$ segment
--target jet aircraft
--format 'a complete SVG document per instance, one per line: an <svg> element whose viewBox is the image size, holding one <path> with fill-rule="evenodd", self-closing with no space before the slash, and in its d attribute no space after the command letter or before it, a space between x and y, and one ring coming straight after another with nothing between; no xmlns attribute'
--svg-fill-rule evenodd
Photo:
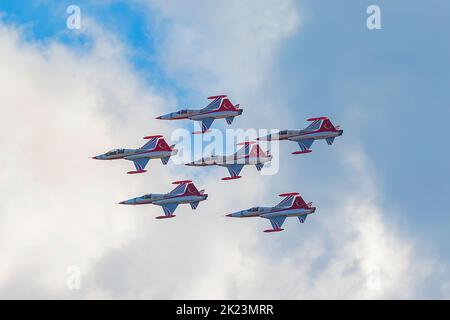
<svg viewBox="0 0 450 320"><path fill-rule="evenodd" d="M174 212L179 204L190 204L191 208L195 210L200 202L206 200L208 196L202 189L199 192L191 180L183 180L181 181L176 181L171 184L177 184L177 187L168 193L164 194L149 194L139 197L120 202L119 204L130 205L136 205L151 204L161 206L164 212L164 216L159 216L155 219L163 219L175 217Z"/></svg>
<svg viewBox="0 0 450 320"><path fill-rule="evenodd" d="M173 120L188 119L201 122L201 131L193 132L193 134L208 132L210 127L215 119L220 119L224 118L229 125L233 122L234 118L242 114L243 110L239 108L239 104L233 105L227 97L227 95L208 96L208 100L212 100L207 106L202 109L185 109L159 116L155 119L166 120Z"/></svg>
<svg viewBox="0 0 450 320"><path fill-rule="evenodd" d="M230 177L221 178L223 180L231 180L241 178L239 174L245 165L255 165L258 171L262 170L264 164L270 162L273 156L269 154L269 151L265 152L254 142L243 142L243 143L236 144L244 146L235 153L231 155L213 155L209 157L204 157L198 160L185 164L188 166L220 166L225 167L229 170Z"/></svg>
<svg viewBox="0 0 450 320"><path fill-rule="evenodd" d="M312 207L312 203L306 203L298 193L294 192L295 193L288 193L280 194L281 197L286 197L274 207L255 207L225 215L228 217L244 218L249 217L259 217L269 219L273 228L271 229L264 230L264 232L276 232L283 231L282 226L287 217L298 217L300 223L304 223L308 215L314 213L317 207Z"/></svg>
<svg viewBox="0 0 450 320"><path fill-rule="evenodd" d="M128 174L146 173L145 167L150 159L160 159L164 165L167 164L171 156L177 154L178 150L174 149L174 145L169 146L161 135L143 137L148 140L140 149L115 149L103 154L93 157L93 159L102 160L110 160L123 159L132 161L135 165L136 171L129 171Z"/></svg>
<svg viewBox="0 0 450 320"><path fill-rule="evenodd" d="M313 151L309 149L315 140L325 139L328 145L332 145L335 138L342 135L343 133L339 126L335 127L327 117L308 118L307 120L312 122L309 126L302 130L282 130L277 133L268 135L264 137L257 138L257 140L290 140L298 143L302 151L293 152L292 154L302 154L311 152Z"/></svg>

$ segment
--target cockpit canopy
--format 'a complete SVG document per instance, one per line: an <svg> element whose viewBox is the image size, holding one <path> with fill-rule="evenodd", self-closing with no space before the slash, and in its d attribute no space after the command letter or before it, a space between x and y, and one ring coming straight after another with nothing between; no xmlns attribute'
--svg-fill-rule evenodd
<svg viewBox="0 0 450 320"><path fill-rule="evenodd" d="M187 111L189 110L186 109L178 111L178 114L186 114L189 112Z"/></svg>
<svg viewBox="0 0 450 320"><path fill-rule="evenodd" d="M277 133L280 135L288 135L297 134L298 132L298 130L294 130L290 129L291 130L282 130Z"/></svg>
<svg viewBox="0 0 450 320"><path fill-rule="evenodd" d="M105 155L109 156L119 154L123 154L125 151L125 149L113 149L115 150L108 151Z"/></svg>
<svg viewBox="0 0 450 320"><path fill-rule="evenodd" d="M247 211L252 212L258 212L259 210L259 208L258 207L255 207L251 208Z"/></svg>

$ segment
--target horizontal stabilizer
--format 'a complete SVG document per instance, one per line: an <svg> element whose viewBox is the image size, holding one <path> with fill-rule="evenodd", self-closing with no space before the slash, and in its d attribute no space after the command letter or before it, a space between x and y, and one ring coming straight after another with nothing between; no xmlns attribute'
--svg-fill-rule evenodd
<svg viewBox="0 0 450 320"><path fill-rule="evenodd" d="M326 141L328 145L332 145L334 141L335 137L330 137L332 138L327 138Z"/></svg>
<svg viewBox="0 0 450 320"><path fill-rule="evenodd" d="M231 117L227 117L226 120L227 123L229 124L227 125L231 125L235 117L233 116Z"/></svg>
<svg viewBox="0 0 450 320"><path fill-rule="evenodd" d="M264 164L262 163L258 163L254 166L256 167L258 171L261 171L264 166Z"/></svg>
<svg viewBox="0 0 450 320"><path fill-rule="evenodd" d="M300 222L300 223L304 223L306 221L307 215L308 214L306 214L298 216L298 218Z"/></svg>
<svg viewBox="0 0 450 320"><path fill-rule="evenodd" d="M195 210L199 204L199 201L195 201L197 202L191 202L190 204L192 209Z"/></svg>
<svg viewBox="0 0 450 320"><path fill-rule="evenodd" d="M161 159L162 162L165 166L167 164L170 159L170 156L162 158Z"/></svg>

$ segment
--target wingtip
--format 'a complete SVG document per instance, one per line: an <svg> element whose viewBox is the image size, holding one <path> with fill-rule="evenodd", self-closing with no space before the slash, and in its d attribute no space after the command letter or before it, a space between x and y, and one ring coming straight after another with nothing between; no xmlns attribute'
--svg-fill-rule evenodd
<svg viewBox="0 0 450 320"><path fill-rule="evenodd" d="M266 233L271 233L280 232L284 230L285 229L280 228L278 229L269 229L262 231Z"/></svg>
<svg viewBox="0 0 450 320"><path fill-rule="evenodd" d="M235 176L231 177L227 177L221 178L221 180L226 181L238 179L239 179L243 176Z"/></svg>
<svg viewBox="0 0 450 320"><path fill-rule="evenodd" d="M209 129L205 131L195 131L191 133L195 135L196 134L203 134L211 132L211 130Z"/></svg>

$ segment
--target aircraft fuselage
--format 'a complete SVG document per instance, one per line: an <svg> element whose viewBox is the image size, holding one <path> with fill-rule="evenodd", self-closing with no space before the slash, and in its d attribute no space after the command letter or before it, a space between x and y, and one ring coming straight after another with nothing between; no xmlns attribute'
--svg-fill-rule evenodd
<svg viewBox="0 0 450 320"><path fill-rule="evenodd" d="M234 110L220 110L186 109L188 110L183 110L176 112L169 113L161 116L157 117L157 119L166 120L175 120L188 119L198 121L209 118L213 118L218 119L232 117L241 115L243 111L242 109Z"/></svg>
<svg viewBox="0 0 450 320"><path fill-rule="evenodd" d="M208 196L207 194L197 195L182 195L160 194L149 194L143 196L127 200L120 203L120 204L133 205L139 205L148 204L161 205L173 203L182 204L196 202L206 200Z"/></svg>
<svg viewBox="0 0 450 320"><path fill-rule="evenodd" d="M138 149L115 149L103 154L93 157L93 159L102 160L115 160L119 159L134 160L142 158L158 159L163 158L169 157L178 153L176 149L170 151L160 150L156 151L152 150Z"/></svg>
<svg viewBox="0 0 450 320"><path fill-rule="evenodd" d="M249 165L263 164L272 161L272 155L265 156L251 157L236 157L234 155L230 156L216 156L203 158L192 162L185 165L192 166L211 166L215 165L220 166L227 166L236 164Z"/></svg>

